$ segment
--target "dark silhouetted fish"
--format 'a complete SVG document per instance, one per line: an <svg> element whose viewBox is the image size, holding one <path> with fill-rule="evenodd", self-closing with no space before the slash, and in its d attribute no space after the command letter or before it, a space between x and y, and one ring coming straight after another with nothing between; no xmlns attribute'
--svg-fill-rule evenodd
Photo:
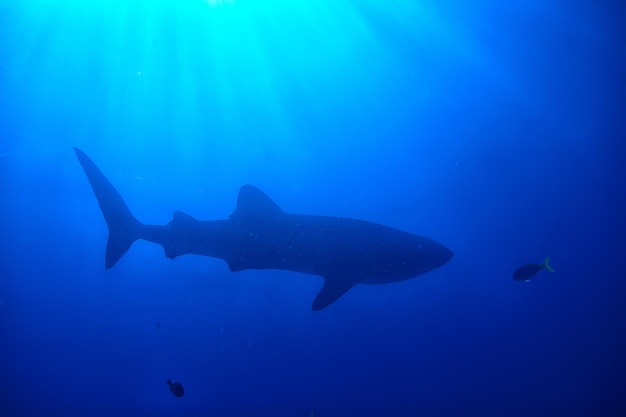
<svg viewBox="0 0 626 417"><path fill-rule="evenodd" d="M182 385L178 382L174 381L168 378L167 383L171 392L177 397L182 397L184 394L184 389Z"/></svg>
<svg viewBox="0 0 626 417"><path fill-rule="evenodd" d="M520 281L528 281L540 271L544 269L554 273L555 271L549 264L549 257L546 257L542 264L527 264L522 266L516 270L513 274L513 280Z"/></svg>
<svg viewBox="0 0 626 417"><path fill-rule="evenodd" d="M357 284L384 284L408 279L436 269L449 261L454 255L449 249L431 239L415 235L385 226L355 219L286 213L262 191L251 185L241 186L235 211L226 220L200 221L180 211L175 211L172 219L167 225L145 225L134 217L117 191L88 156L74 147L77 156L87 176L109 229L104 268L111 268L138 238L162 245L166 257L173 258L187 253L220 258L226 261L231 271L251 269L277 269L323 276L324 284L313 302L312 310L320 310L328 306Z"/></svg>

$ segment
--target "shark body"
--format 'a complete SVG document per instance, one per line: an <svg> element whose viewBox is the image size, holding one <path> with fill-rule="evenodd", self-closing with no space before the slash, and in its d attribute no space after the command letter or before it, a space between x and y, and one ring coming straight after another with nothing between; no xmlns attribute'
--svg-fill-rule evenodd
<svg viewBox="0 0 626 417"><path fill-rule="evenodd" d="M167 257L172 258L187 254L193 254L224 259L232 272L250 269L277 269L317 275L324 279L324 284L312 303L312 309L318 311L328 306L357 284L382 284L404 280L426 273L447 263L454 256L449 249L431 239L415 235L382 225L356 219L288 213L284 211L270 198L256 187L247 184L240 188L236 209L226 220L200 221L180 211L175 211L172 219L167 225L146 225L137 220L127 207L122 197L90 158L81 150L74 148L77 157L89 181L106 221L109 231L105 257L105 269L112 268L136 240L141 239L161 245Z"/></svg>

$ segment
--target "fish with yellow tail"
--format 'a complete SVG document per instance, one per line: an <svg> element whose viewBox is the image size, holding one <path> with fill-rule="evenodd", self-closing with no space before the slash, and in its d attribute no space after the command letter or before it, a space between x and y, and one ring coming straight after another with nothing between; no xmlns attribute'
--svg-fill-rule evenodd
<svg viewBox="0 0 626 417"><path fill-rule="evenodd" d="M535 276L539 272L545 269L552 273L556 272L549 264L550 259L548 255L545 259L543 263L539 264L527 264L520 267L513 273L513 280L529 282L531 278Z"/></svg>

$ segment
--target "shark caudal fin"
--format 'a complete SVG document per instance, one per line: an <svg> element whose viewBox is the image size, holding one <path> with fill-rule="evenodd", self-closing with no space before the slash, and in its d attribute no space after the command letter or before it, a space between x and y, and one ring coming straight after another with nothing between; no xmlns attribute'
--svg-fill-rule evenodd
<svg viewBox="0 0 626 417"><path fill-rule="evenodd" d="M144 225L136 219L129 209L119 193L90 158L78 148L74 148L77 157L89 181L101 209L109 230L105 259L105 268L110 269L125 254L135 240L140 237L141 230Z"/></svg>
<svg viewBox="0 0 626 417"><path fill-rule="evenodd" d="M545 258L543 265L544 268L548 270L548 271L553 273L556 272L549 264L550 257L549 256Z"/></svg>

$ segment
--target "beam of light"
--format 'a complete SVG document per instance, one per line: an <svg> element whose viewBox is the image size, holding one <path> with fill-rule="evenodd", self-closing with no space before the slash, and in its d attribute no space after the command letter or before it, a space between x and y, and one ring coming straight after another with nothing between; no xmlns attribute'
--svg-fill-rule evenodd
<svg viewBox="0 0 626 417"><path fill-rule="evenodd" d="M235 0L207 0L207 3L211 6L215 7L217 6L221 6L225 4L231 4L235 2Z"/></svg>
<svg viewBox="0 0 626 417"><path fill-rule="evenodd" d="M311 131L309 138L302 134L312 121L331 123L338 117L351 116L360 105L384 101L391 79L396 85L412 78L412 83L427 82L435 78L432 62L460 44L457 34L431 4L404 0L391 0L383 5L378 1L338 2L333 0L297 1L208 0L150 1L102 0L98 1L12 0L11 9L17 20L2 43L21 46L12 50L19 65L14 70L15 81L28 84L35 96L29 105L53 119L72 113L95 135L106 141L111 136L133 138L119 145L137 149L148 147L184 156L216 150L225 153L238 153L247 149L251 158L271 154L307 155L305 150L322 140ZM59 102L59 97L72 97L66 101ZM20 78L20 74L28 74L28 79Z"/></svg>

